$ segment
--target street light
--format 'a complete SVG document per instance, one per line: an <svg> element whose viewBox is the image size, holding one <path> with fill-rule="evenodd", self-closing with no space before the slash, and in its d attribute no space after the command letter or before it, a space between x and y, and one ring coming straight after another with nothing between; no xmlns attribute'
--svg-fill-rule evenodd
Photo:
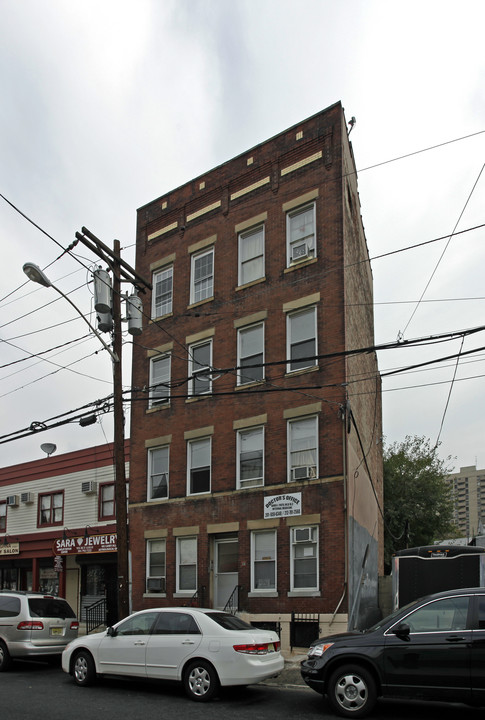
<svg viewBox="0 0 485 720"><path fill-rule="evenodd" d="M114 438L115 472L115 487L117 546L118 594L118 619L122 619L129 614L129 596L128 577L129 573L127 527L127 501L126 490L123 412L121 364L121 354L122 350L121 335L121 319L118 283L113 298L114 344L115 352L111 349L75 304L58 288L52 283L38 266L29 262L23 265L23 271L31 280L45 287L51 287L64 297L84 320L111 356L113 363ZM117 253L119 254L119 241L115 241Z"/></svg>
<svg viewBox="0 0 485 720"><path fill-rule="evenodd" d="M62 297L66 299L87 324L103 345L110 355L114 363L115 362L119 362L119 358L111 349L100 335L70 298L51 282L40 268L33 263L28 262L23 265L23 270L29 279L45 287L51 287L57 291Z"/></svg>

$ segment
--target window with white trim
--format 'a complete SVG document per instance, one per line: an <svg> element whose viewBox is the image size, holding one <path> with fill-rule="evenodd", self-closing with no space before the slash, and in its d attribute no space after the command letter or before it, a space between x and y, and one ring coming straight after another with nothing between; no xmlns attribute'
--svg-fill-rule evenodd
<svg viewBox="0 0 485 720"><path fill-rule="evenodd" d="M190 495L210 492L211 488L211 438L205 438L189 440L187 449L188 455L187 467L188 475L187 482L188 486L186 494Z"/></svg>
<svg viewBox="0 0 485 720"><path fill-rule="evenodd" d="M257 592L272 591L276 590L276 530L267 530L265 531L254 531L251 536L251 588L253 592Z"/></svg>
<svg viewBox="0 0 485 720"><path fill-rule="evenodd" d="M287 314L287 356L289 360L287 367L288 372L296 371L302 369L313 367L317 366L317 314L316 307L311 307Z"/></svg>
<svg viewBox="0 0 485 720"><path fill-rule="evenodd" d="M288 421L288 459L289 481L295 481L314 478L318 477L318 419L316 415L311 417L297 418Z"/></svg>
<svg viewBox="0 0 485 720"><path fill-rule="evenodd" d="M149 407L152 408L169 402L170 394L171 354L161 355L150 359L150 394Z"/></svg>
<svg viewBox="0 0 485 720"><path fill-rule="evenodd" d="M152 280L152 318L157 318L172 313L173 307L173 266L171 265L154 272Z"/></svg>
<svg viewBox="0 0 485 720"><path fill-rule="evenodd" d="M168 498L169 486L169 445L156 448L152 448L148 450L148 500Z"/></svg>
<svg viewBox="0 0 485 720"><path fill-rule="evenodd" d="M319 585L318 560L319 555L318 550L318 527L314 526L291 527L291 591L314 591L318 589Z"/></svg>
<svg viewBox="0 0 485 720"><path fill-rule="evenodd" d="M237 384L242 385L263 380L264 376L264 323L259 323L251 326L242 328L238 330L238 367L239 367Z"/></svg>
<svg viewBox="0 0 485 720"><path fill-rule="evenodd" d="M237 488L254 487L264 485L264 426L240 429L237 434Z"/></svg>
<svg viewBox="0 0 485 720"><path fill-rule="evenodd" d="M212 392L212 338L203 342L189 346L189 367L188 371L189 377L189 391L191 395L200 395Z"/></svg>
<svg viewBox="0 0 485 720"><path fill-rule="evenodd" d="M315 203L312 203L287 212L287 267L298 262L316 257L315 227L316 229Z"/></svg>
<svg viewBox="0 0 485 720"><path fill-rule="evenodd" d="M179 537L177 540L177 558L176 591L180 593L194 593L197 589L197 537Z"/></svg>
<svg viewBox="0 0 485 720"><path fill-rule="evenodd" d="M214 291L214 247L201 253L192 256L191 261L191 280L190 303L194 304L213 297Z"/></svg>
<svg viewBox="0 0 485 720"><path fill-rule="evenodd" d="M265 271L264 242L264 224L239 233L238 239L239 253L238 285L244 285L264 277Z"/></svg>
<svg viewBox="0 0 485 720"><path fill-rule="evenodd" d="M147 540L146 547L146 593L166 593L166 543L165 539L154 539L152 540Z"/></svg>

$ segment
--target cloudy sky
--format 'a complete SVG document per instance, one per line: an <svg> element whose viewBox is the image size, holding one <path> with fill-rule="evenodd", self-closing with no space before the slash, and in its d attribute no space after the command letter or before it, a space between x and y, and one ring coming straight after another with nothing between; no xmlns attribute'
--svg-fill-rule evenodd
<svg viewBox="0 0 485 720"><path fill-rule="evenodd" d="M54 418L111 394L111 360L74 309L53 290L28 283L21 266L31 260L94 322L89 270L97 259L79 244L73 257L63 253L83 225L109 246L118 237L126 261L134 265L135 209L340 100L347 116L357 118L351 137L357 164L362 212L374 277L377 345L402 339L402 347L378 353L383 380L384 436L388 444L414 434L440 441L439 454L454 466L485 465L484 423L485 389L485 332L437 344L433 336L485 325L485 227L485 209L485 55L483 51L484 1L407 0L109 0L0 0L0 231L3 273L0 288L0 463L5 466L44 457L39 444L52 441L61 453L112 440L111 415L84 429L75 423L6 443L32 424ZM388 372L463 352L469 355L392 375ZM129 388L130 337L126 336L124 385ZM417 351L406 347L407 339L431 337L431 341Z"/></svg>

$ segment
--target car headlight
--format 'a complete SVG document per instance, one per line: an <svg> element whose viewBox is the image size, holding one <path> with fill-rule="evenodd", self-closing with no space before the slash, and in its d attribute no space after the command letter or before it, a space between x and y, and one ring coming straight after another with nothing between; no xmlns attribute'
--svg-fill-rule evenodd
<svg viewBox="0 0 485 720"><path fill-rule="evenodd" d="M314 645L309 648L308 657L318 657L322 656L325 652L327 650L335 643L330 642L328 643L322 643Z"/></svg>

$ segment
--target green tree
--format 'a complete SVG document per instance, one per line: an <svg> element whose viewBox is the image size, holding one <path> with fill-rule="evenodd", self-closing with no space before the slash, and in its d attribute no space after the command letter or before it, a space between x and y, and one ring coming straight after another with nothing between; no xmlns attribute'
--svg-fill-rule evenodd
<svg viewBox="0 0 485 720"><path fill-rule="evenodd" d="M432 544L436 540L458 536L458 531L453 521L453 503L450 486L444 481L451 471L449 465L451 457L443 460L438 457L436 449L431 447L429 438L414 436L407 436L403 442L396 442L384 449L384 500L385 540L384 557L386 568L390 565L392 554L401 549Z"/></svg>

